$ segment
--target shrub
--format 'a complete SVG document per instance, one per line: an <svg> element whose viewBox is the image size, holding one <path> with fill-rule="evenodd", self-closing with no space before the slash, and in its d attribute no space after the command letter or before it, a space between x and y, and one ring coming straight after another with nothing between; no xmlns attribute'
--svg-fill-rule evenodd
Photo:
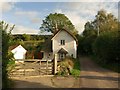
<svg viewBox="0 0 120 90"><path fill-rule="evenodd" d="M70 73L72 74L70 75L76 76L74 77L80 76L80 64L79 60L75 59L73 60L74 62L74 66Z"/></svg>
<svg viewBox="0 0 120 90"><path fill-rule="evenodd" d="M61 75L65 76L68 75L79 76L80 74L80 64L78 60L70 57L67 57L67 58L60 62L59 61L58 67L58 71L57 75Z"/></svg>
<svg viewBox="0 0 120 90"><path fill-rule="evenodd" d="M66 58L62 61L58 63L58 75L64 75L62 76L69 75L70 75L70 73L74 66L74 61L73 63L72 59L67 57L68 58Z"/></svg>
<svg viewBox="0 0 120 90"><path fill-rule="evenodd" d="M80 76L80 70L74 69L71 71L71 75L76 76L74 77Z"/></svg>
<svg viewBox="0 0 120 90"><path fill-rule="evenodd" d="M96 36L94 35L90 35L92 36L83 37L79 38L78 42L79 41L78 49L78 53L82 54L83 55L88 55L93 54L92 45L96 38Z"/></svg>
<svg viewBox="0 0 120 90"><path fill-rule="evenodd" d="M95 55L101 59L98 61L105 64L110 63L118 63L118 61L120 58L120 46L117 44L120 43L119 38L118 40L118 35L115 31L114 33L112 32L107 33L109 32L101 34L98 38L97 36L97 38L93 44L93 50Z"/></svg>

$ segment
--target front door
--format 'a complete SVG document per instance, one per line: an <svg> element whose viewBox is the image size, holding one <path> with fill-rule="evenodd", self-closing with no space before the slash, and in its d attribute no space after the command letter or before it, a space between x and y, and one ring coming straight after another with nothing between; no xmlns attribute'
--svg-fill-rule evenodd
<svg viewBox="0 0 120 90"><path fill-rule="evenodd" d="M59 59L62 60L64 59L66 55L64 53L60 53L59 55Z"/></svg>

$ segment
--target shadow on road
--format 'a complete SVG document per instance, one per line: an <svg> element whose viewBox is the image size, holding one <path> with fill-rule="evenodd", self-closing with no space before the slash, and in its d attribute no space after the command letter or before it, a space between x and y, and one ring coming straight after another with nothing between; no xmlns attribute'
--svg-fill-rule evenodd
<svg viewBox="0 0 120 90"><path fill-rule="evenodd" d="M94 62L88 57L81 57L79 58L81 66L81 70L80 79L81 87L94 88L102 88L100 87L105 88L118 88L119 74L115 72L111 71L107 69L105 69L101 67Z"/></svg>
<svg viewBox="0 0 120 90"><path fill-rule="evenodd" d="M53 87L46 85L44 85L41 83L32 82L20 80L14 80L13 82L16 84L12 87L10 88L53 88Z"/></svg>
<svg viewBox="0 0 120 90"><path fill-rule="evenodd" d="M105 76L107 77L103 76L80 76L80 78L93 79L104 80L117 81L118 81L118 78L116 77L109 77Z"/></svg>

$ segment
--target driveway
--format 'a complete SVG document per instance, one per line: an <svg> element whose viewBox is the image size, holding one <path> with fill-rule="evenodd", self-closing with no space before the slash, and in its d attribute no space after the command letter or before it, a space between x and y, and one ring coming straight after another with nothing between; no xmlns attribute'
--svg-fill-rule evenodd
<svg viewBox="0 0 120 90"><path fill-rule="evenodd" d="M80 87L83 88L118 88L118 73L116 73L106 69L100 67L91 60L89 59L91 58L85 57L81 57L80 59L81 67L80 82Z"/></svg>

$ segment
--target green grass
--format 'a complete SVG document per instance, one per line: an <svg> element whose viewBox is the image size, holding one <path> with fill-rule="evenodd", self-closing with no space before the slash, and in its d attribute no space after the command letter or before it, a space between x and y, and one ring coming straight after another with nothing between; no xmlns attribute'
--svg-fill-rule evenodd
<svg viewBox="0 0 120 90"><path fill-rule="evenodd" d="M71 75L76 76L74 77L80 76L80 63L78 59L74 59L73 62L74 60L74 67L71 71Z"/></svg>

